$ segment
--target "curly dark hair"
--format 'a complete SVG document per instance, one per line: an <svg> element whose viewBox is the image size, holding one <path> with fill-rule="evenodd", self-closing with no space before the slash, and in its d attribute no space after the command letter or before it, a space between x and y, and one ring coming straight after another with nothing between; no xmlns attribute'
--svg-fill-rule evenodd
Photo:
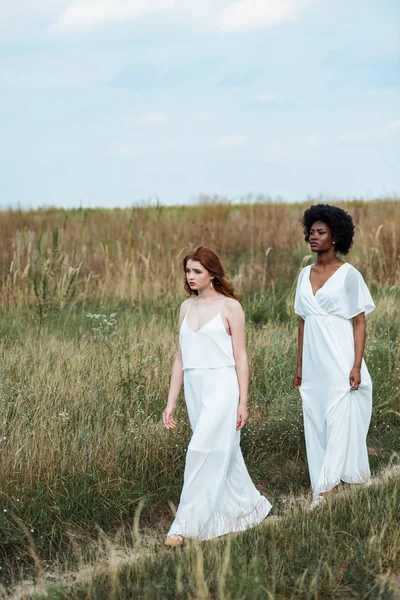
<svg viewBox="0 0 400 600"><path fill-rule="evenodd" d="M311 227L317 221L322 221L330 228L335 242L335 250L344 255L348 254L350 247L352 246L355 228L352 217L344 209L326 204L319 204L312 206L304 212L301 222L303 226L303 230L305 235L305 242L309 241Z"/></svg>

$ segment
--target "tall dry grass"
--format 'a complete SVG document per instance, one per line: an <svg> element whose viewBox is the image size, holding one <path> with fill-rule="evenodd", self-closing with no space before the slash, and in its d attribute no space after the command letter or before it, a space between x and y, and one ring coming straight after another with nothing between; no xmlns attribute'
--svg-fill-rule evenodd
<svg viewBox="0 0 400 600"><path fill-rule="evenodd" d="M295 281L300 266L310 259L299 222L304 206L261 204L244 206L216 205L174 208L153 208L118 211L40 211L28 213L9 212L0 214L3 283L0 292L0 568L0 578L18 577L32 566L32 543L39 562L64 560L77 545L95 547L100 531L109 533L134 519L136 508L145 499L143 520L163 532L172 517L168 502L178 503L187 443L190 433L182 401L178 414L179 428L173 434L163 429L161 419L177 337L176 325L178 305L183 296L181 260L188 248L206 243L220 252L224 264L244 296L251 377L249 401L251 418L242 435L242 446L250 472L260 490L273 500L275 512L280 512L286 496L309 490L299 394L291 388L296 351L296 319L292 311ZM374 473L390 462L398 445L400 352L399 253L398 237L400 201L353 204L347 206L357 222L357 240L349 260L364 273L378 307L369 319L366 358L374 384L374 413L368 442Z"/></svg>
<svg viewBox="0 0 400 600"><path fill-rule="evenodd" d="M265 291L293 280L307 251L300 224L300 218L307 204L292 205L268 203L246 205L206 204L184 207L152 207L110 211L85 209L70 211L52 209L28 212L10 211L0 213L0 266L1 270L0 307L37 305L43 312L59 307L72 298L79 302L107 302L119 300L143 300L176 296L181 294L181 260L188 250L199 245L209 245L220 254L228 272L243 291ZM370 284L383 285L400 285L400 200L383 201L338 203L352 213L357 229L355 245L348 259L365 274Z"/></svg>

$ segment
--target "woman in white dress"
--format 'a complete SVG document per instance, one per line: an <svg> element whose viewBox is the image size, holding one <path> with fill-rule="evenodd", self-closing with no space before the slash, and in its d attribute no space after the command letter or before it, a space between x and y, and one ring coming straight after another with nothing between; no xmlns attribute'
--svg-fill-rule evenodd
<svg viewBox="0 0 400 600"><path fill-rule="evenodd" d="M319 204L305 211L302 221L306 240L317 257L317 262L301 270L298 280L295 301L295 311L300 317L298 337L298 349L297 366L293 387L300 390L302 399L307 456L313 495L313 508L323 501L325 495L342 481L349 483L366 483L370 476L366 442L372 408L372 382L363 358L366 335L365 316L376 308L361 274L351 264L342 262L336 253L347 254L353 242L354 228L351 216L342 209L329 205Z"/></svg>
<svg viewBox="0 0 400 600"><path fill-rule="evenodd" d="M183 487L177 513L166 540L166 545L174 547L181 546L187 538L205 540L217 537L227 533L241 531L260 523L270 511L272 505L255 488L246 469L240 448L240 431L247 421L247 401L248 369L245 345L245 324L244 313L231 284L225 275L218 256L208 248L201 247L184 257L185 290L191 296L181 304L179 319L180 327L179 346L173 367L167 405L163 413L164 424L169 429L176 427L173 415L182 384L193 434L187 452Z"/></svg>

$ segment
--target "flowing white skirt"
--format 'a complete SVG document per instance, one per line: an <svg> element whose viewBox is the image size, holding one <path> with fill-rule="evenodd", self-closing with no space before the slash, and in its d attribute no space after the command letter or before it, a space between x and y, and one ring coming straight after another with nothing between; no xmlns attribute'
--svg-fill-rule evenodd
<svg viewBox="0 0 400 600"><path fill-rule="evenodd" d="M259 493L252 482L245 465L240 448L240 432L236 432L236 421L239 391L235 367L223 367L216 369L192 369L184 371L184 389L189 418L193 433L187 452L183 487L177 513L168 535L179 534L189 538L205 540L217 537L230 532L238 532L259 524L268 514L271 508L269 501Z"/></svg>
<svg viewBox="0 0 400 600"><path fill-rule="evenodd" d="M361 384L357 391L350 391L349 377L354 361L354 343L352 321L335 316L307 316L305 321L302 381L300 390L302 398L307 456L311 482L314 497L335 487L341 480L348 483L362 483L367 481L370 476L366 439L372 413L372 383L364 360L361 369Z"/></svg>

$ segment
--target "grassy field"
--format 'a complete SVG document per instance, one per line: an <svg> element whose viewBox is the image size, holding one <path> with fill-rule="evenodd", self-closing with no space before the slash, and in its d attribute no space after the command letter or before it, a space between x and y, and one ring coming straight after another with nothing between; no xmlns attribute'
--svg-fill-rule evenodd
<svg viewBox="0 0 400 600"><path fill-rule="evenodd" d="M263 293L271 288L286 290L292 284L307 253L299 220L306 205L292 205L265 203L248 205L210 204L187 207L154 207L112 211L83 209L70 211L52 209L25 213L17 211L0 213L0 266L2 277L0 304L7 308L36 305L40 318L44 321L48 312L64 306L69 301L84 303L112 303L125 300L141 302L153 299L176 299L182 296L181 259L191 249L199 245L209 245L221 255L226 269L242 292ZM357 226L355 245L351 255L352 263L364 273L371 285L400 285L400 250L399 227L400 200L385 201L341 203L344 208L349 208Z"/></svg>
<svg viewBox="0 0 400 600"><path fill-rule="evenodd" d="M207 544L193 544L185 550L172 553L161 549L151 553L145 543L136 539L130 562L118 569L111 564L101 566L89 581L70 585L62 583L48 585L44 592L36 595L35 599L56 598L63 600L113 599L124 600L135 598L150 600L157 598L172 600L179 598L246 600L282 599L363 598L394 600L399 597L399 579L395 572L399 565L398 552L400 537L398 514L400 495L398 481L392 478L367 489L354 490L332 498L324 509L312 513L301 507L294 508L278 520L266 523L241 535L231 535ZM367 513L368 519L359 517Z"/></svg>
<svg viewBox="0 0 400 600"><path fill-rule="evenodd" d="M49 571L63 572L100 559L112 542L139 554L131 566L103 571L92 582L71 588L60 583L48 589L48 598L396 598L400 565L394 548L399 545L399 476L372 487L338 494L327 507L310 514L304 509L308 488L300 398L291 387L296 356L296 320L292 310L295 281L300 268L311 260L299 223L302 205L211 205L183 208L144 208L121 211L74 211L10 212L0 214L2 277L0 292L1 370L0 391L0 578L5 591L15 588L24 577L42 577ZM170 503L177 503L182 482L185 451L190 433L182 399L178 411L179 427L172 433L163 429L161 420L177 338L176 325L178 307L183 298L181 260L188 249L203 242L217 250L243 298L246 315L250 371L250 421L241 438L247 466L256 484L274 503L273 515L283 518L247 533L185 550L174 558L159 545L172 517ZM364 273L378 308L369 318L366 358L374 384L374 408L368 443L373 474L398 463L400 411L399 375L400 371L400 201L346 204L358 224L355 246L347 259ZM153 541L150 550L138 536L145 530Z"/></svg>

